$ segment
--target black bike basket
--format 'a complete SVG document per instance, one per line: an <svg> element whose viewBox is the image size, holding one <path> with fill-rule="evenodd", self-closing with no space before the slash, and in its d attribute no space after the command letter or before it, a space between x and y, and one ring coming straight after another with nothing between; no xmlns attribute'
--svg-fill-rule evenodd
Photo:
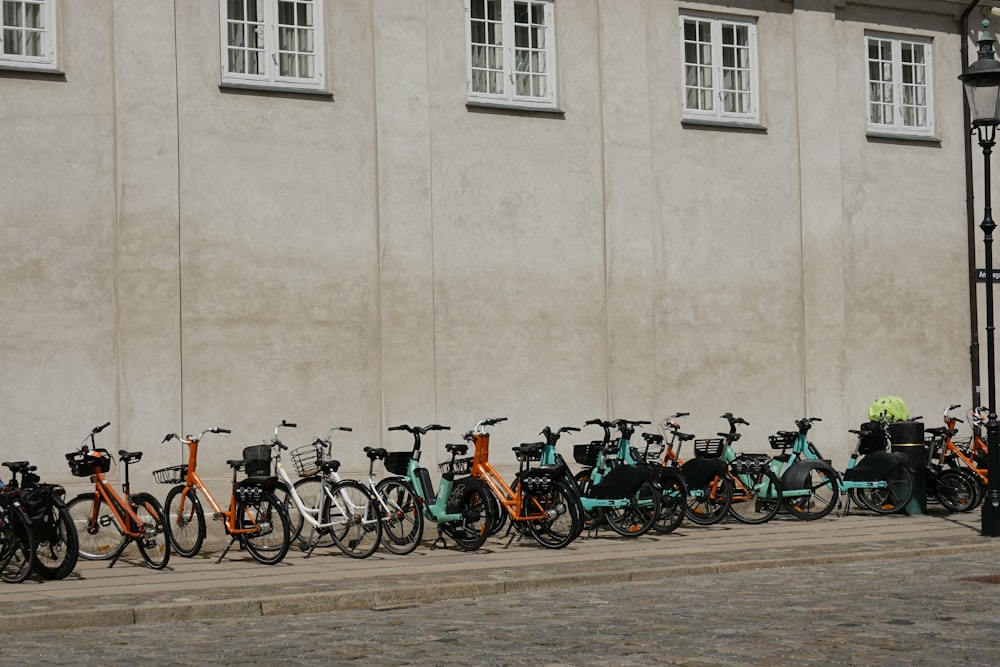
<svg viewBox="0 0 1000 667"><path fill-rule="evenodd" d="M249 446L243 449L242 457L246 462L245 471L248 477L257 476L269 476L271 473L271 446L267 444Z"/></svg>
<svg viewBox="0 0 1000 667"><path fill-rule="evenodd" d="M714 438L712 439L698 439L694 440L694 448L696 456L702 458L717 458L722 454L725 448L724 440L720 438Z"/></svg>
<svg viewBox="0 0 1000 667"><path fill-rule="evenodd" d="M769 436L769 440L771 448L777 450L784 450L792 447L793 446L798 434L794 432L781 431L774 435Z"/></svg>
<svg viewBox="0 0 1000 667"><path fill-rule="evenodd" d="M592 442L587 444L574 445L573 450L574 461L579 464L590 467L594 467L597 463L598 458L603 446L603 442Z"/></svg>
<svg viewBox="0 0 1000 667"><path fill-rule="evenodd" d="M384 460L384 467L390 473L397 475L406 475L408 466L413 454L409 451L404 452L388 452Z"/></svg>
<svg viewBox="0 0 1000 667"><path fill-rule="evenodd" d="M111 456L105 449L96 449L88 452L77 451L69 453L65 455L67 459L72 475L78 477L88 477L94 474L99 469L101 473L109 471L111 463Z"/></svg>
<svg viewBox="0 0 1000 667"><path fill-rule="evenodd" d="M457 458L441 463L439 467L443 476L452 476L467 475L471 472L472 457Z"/></svg>

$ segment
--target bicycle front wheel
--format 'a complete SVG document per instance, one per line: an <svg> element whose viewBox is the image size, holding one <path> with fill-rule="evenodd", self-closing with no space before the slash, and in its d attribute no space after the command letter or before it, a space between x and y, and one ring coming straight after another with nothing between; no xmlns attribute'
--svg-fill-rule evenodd
<svg viewBox="0 0 1000 667"><path fill-rule="evenodd" d="M43 530L34 532L36 539L34 569L41 577L51 580L58 580L67 577L75 568L79 555L79 544L74 523L65 504L55 498L51 498L42 523Z"/></svg>
<svg viewBox="0 0 1000 667"><path fill-rule="evenodd" d="M418 546L422 538L424 529L424 518L413 488L402 478L389 478L381 481L376 485L376 493L381 506L383 527L382 544L388 552L398 555L409 554Z"/></svg>
<svg viewBox="0 0 1000 667"><path fill-rule="evenodd" d="M79 543L79 556L89 560L107 560L119 555L127 543L127 538L110 508L93 493L86 493L77 496L67 504L67 508L74 524Z"/></svg>
<svg viewBox="0 0 1000 667"><path fill-rule="evenodd" d="M165 513L169 527L169 539L174 551L183 557L189 558L194 556L201 550L206 534L206 528L204 512L196 492L193 488L180 485L172 488L167 494L165 504Z"/></svg>
<svg viewBox="0 0 1000 667"><path fill-rule="evenodd" d="M266 492L261 495L259 502L250 505L236 504L236 524L238 529L251 531L240 534L240 541L254 559L263 564L278 564L285 556L289 548L290 532L288 518L282 503L271 493Z"/></svg>
<svg viewBox="0 0 1000 667"><path fill-rule="evenodd" d="M527 521L528 529L533 538L542 546L552 549L563 548L575 539L582 531L582 508L578 499L566 486L564 482L556 479L546 492L525 495L523 512L527 517L543 512L547 518Z"/></svg>
<svg viewBox="0 0 1000 667"><path fill-rule="evenodd" d="M35 558L35 543L33 533L29 524L19 508L11 506L6 511L0 522L0 580L9 583L21 583L31 575Z"/></svg>
<svg viewBox="0 0 1000 667"><path fill-rule="evenodd" d="M285 508L289 518L290 532L292 541L297 542L300 549L306 551L312 548L333 546L334 542L328 531L319 528L302 515L289 494L285 501ZM300 479L294 483L294 490L298 495L304 507L310 511L310 518L319 523L325 494L323 479L319 475Z"/></svg>
<svg viewBox="0 0 1000 667"><path fill-rule="evenodd" d="M659 482L660 492L660 507L658 515L653 525L653 530L661 534L666 534L675 531L683 522L687 505L686 495L687 494L683 479L665 471L661 473Z"/></svg>
<svg viewBox="0 0 1000 667"><path fill-rule="evenodd" d="M609 507L604 509L605 518L611 529L620 535L628 537L636 537L646 534L653 526L658 517L660 507L660 495L656 488L650 480L644 480L629 498L629 504L624 507Z"/></svg>
<svg viewBox="0 0 1000 667"><path fill-rule="evenodd" d="M716 475L701 488L692 490L686 510L686 517L696 524L706 526L720 522L726 515L732 502L733 488L733 483L726 475Z"/></svg>
<svg viewBox="0 0 1000 667"><path fill-rule="evenodd" d="M169 561L170 554L169 523L165 521L162 508L158 500L148 493L137 493L132 498L135 512L142 526L142 534L137 541L140 553L142 557L149 567L158 570L163 569Z"/></svg>
<svg viewBox="0 0 1000 667"><path fill-rule="evenodd" d="M494 513L496 505L491 502L490 493L479 480L468 477L455 481L446 509L446 513L463 515L461 520L441 523L441 530L453 539L463 551L474 551L480 549L490 534L490 526L495 523Z"/></svg>
<svg viewBox="0 0 1000 667"><path fill-rule="evenodd" d="M797 518L805 520L815 520L826 516L835 508L840 496L839 481L836 472L831 468L814 468L809 470L799 490L807 491L807 494L785 499L784 503L788 508L791 514Z"/></svg>
<svg viewBox="0 0 1000 667"><path fill-rule="evenodd" d="M764 468L755 473L740 474L735 477L732 502L728 511L737 521L748 524L762 524L768 522L779 512L781 501L780 482L774 473L768 468Z"/></svg>
<svg viewBox="0 0 1000 667"><path fill-rule="evenodd" d="M322 515L322 522L329 525L330 534L337 545L345 554L353 558L367 558L377 550L382 540L382 525L378 505L371 490L356 480L343 480L334 485L329 496L325 497Z"/></svg>

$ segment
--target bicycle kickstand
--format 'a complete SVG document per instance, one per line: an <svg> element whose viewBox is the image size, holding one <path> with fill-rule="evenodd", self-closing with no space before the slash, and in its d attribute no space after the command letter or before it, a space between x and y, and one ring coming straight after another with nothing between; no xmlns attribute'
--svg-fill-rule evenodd
<svg viewBox="0 0 1000 667"><path fill-rule="evenodd" d="M108 569L112 568L117 562L119 558L125 549L122 548L111 558L108 565Z"/></svg>
<svg viewBox="0 0 1000 667"><path fill-rule="evenodd" d="M220 564L224 559L234 544L238 541L238 537L232 536L230 543L226 547L218 559L215 564Z"/></svg>
<svg viewBox="0 0 1000 667"><path fill-rule="evenodd" d="M437 538L433 542L431 546L432 551L436 549L439 542L442 548L447 548L447 543L445 539L442 527L438 523L437 532Z"/></svg>
<svg viewBox="0 0 1000 667"><path fill-rule="evenodd" d="M502 548L507 549L512 544L514 540L523 538L524 532L519 525L515 526L516 521L508 525L507 533L510 537Z"/></svg>

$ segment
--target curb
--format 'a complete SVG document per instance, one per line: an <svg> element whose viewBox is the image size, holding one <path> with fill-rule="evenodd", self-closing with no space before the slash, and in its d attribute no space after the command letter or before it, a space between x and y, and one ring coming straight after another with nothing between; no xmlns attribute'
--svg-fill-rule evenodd
<svg viewBox="0 0 1000 667"><path fill-rule="evenodd" d="M578 574L539 573L529 578L513 578L506 569L494 570L494 576L507 578L491 581L482 579L483 570L475 580L416 585L412 584L377 586L327 592L296 593L267 596L266 591L253 597L220 600L126 606L110 606L92 610L56 611L5 615L4 631L45 631L56 627L67 629L101 626L108 627L180 621L329 612L341 610L358 610L383 611L462 598L509 594L542 589L561 589L601 584L638 583L661 579L742 572L756 570L950 555L975 552L1000 551L1000 544L970 544L935 546L872 552L835 553L742 561L719 561L628 570L620 566L627 558L602 560L600 569Z"/></svg>

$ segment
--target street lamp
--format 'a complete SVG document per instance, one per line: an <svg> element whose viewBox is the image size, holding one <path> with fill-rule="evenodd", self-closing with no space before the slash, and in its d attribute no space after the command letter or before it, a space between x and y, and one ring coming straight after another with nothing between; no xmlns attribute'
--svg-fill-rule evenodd
<svg viewBox="0 0 1000 667"><path fill-rule="evenodd" d="M978 59L959 77L965 86L972 124L972 131L976 134L984 156L984 217L980 226L984 234L984 247L986 295L987 366L989 417L986 425L988 453L988 486L982 513L982 535L990 537L1000 536L1000 425L996 412L996 381L994 339L992 236L996 225L992 219L990 183L990 158L1000 120L1000 63L994 57L994 40L988 31L989 21L984 19L979 40Z"/></svg>

